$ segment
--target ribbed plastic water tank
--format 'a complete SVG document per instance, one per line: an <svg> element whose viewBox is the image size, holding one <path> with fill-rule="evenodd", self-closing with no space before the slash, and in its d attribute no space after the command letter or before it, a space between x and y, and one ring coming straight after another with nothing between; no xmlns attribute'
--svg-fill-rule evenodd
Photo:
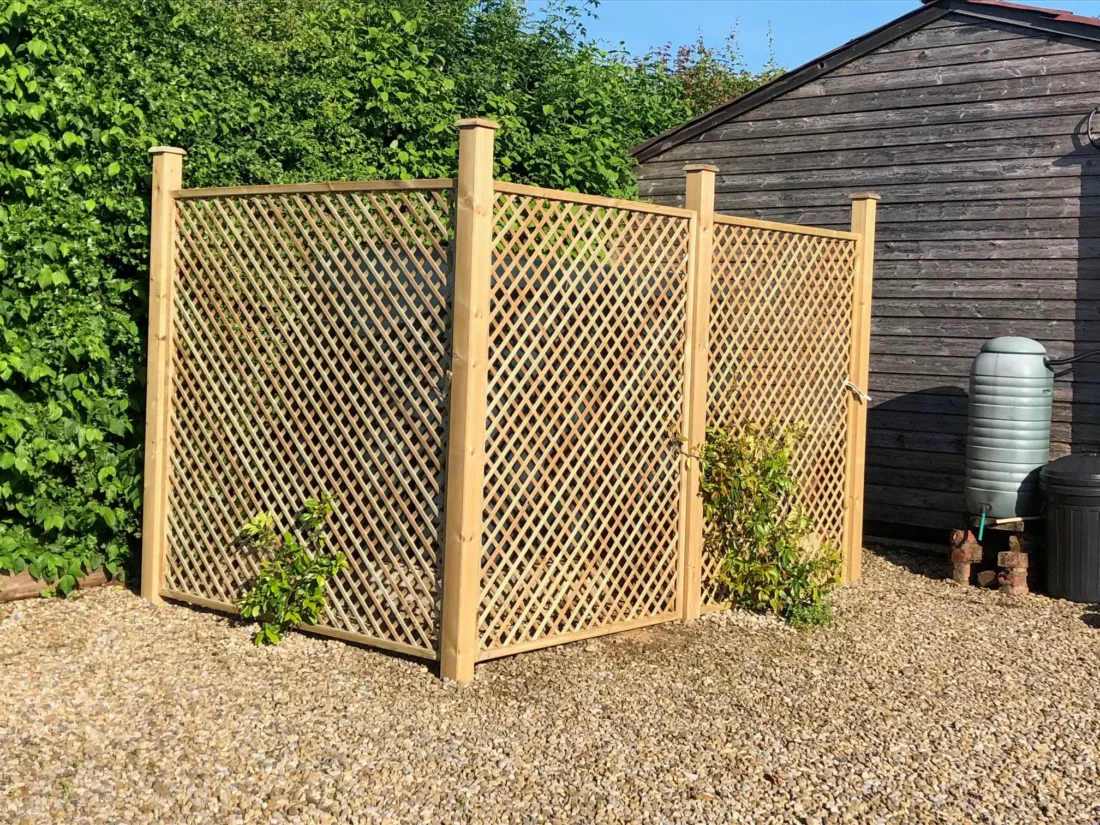
<svg viewBox="0 0 1100 825"><path fill-rule="evenodd" d="M1039 487L1039 471L1048 462L1053 390L1053 372L1045 363L1046 348L1034 340L1018 337L1002 337L985 342L971 367L965 495L967 509L975 515L985 511L990 518L1007 518L1038 515L1042 509L1042 497Z"/></svg>

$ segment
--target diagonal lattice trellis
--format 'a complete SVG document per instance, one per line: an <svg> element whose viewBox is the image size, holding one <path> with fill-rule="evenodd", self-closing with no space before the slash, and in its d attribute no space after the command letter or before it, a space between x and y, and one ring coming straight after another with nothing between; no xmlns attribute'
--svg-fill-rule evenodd
<svg viewBox="0 0 1100 825"><path fill-rule="evenodd" d="M708 377L708 424L737 427L749 422L808 425L809 430L794 459L794 473L801 486L800 501L814 521L819 538L840 544L844 538L847 431L847 400L844 386L849 372L854 285L855 239L814 233L765 229L724 216L715 216ZM703 604L717 605L717 593L712 580L719 559L703 556Z"/></svg>
<svg viewBox="0 0 1100 825"><path fill-rule="evenodd" d="M328 490L339 498L332 538L351 565L330 587L325 632L430 657L438 656L452 289L452 181L422 181L177 192L169 502L163 595L223 607L231 604L258 564L233 544L242 523L259 510L270 510L288 524L306 499ZM479 659L678 617L683 540L680 463L669 439L683 416L692 212L497 183L493 218L487 432L478 638ZM708 422L734 426L750 421L805 422L811 432L795 459L803 499L823 540L844 539L848 411L843 387L850 365L856 236L716 216L709 329ZM714 559L704 558L704 602L715 607Z"/></svg>
<svg viewBox="0 0 1100 825"><path fill-rule="evenodd" d="M498 191L496 199L491 302L488 417L480 620L479 629L482 657L598 629L670 617L676 612L679 547L679 462L669 444L669 429L679 427L683 400L687 273L691 219Z"/></svg>
<svg viewBox="0 0 1100 825"><path fill-rule="evenodd" d="M330 191L319 188L276 194L191 196L185 191L177 202L177 225L171 470L165 594L231 604L257 564L233 544L241 524L257 511L274 511L280 524L289 524L305 500L327 490L337 497L331 546L346 553L350 566L331 585L324 623L336 631L381 645L435 657L437 648L450 319L449 250L452 190L449 181Z"/></svg>

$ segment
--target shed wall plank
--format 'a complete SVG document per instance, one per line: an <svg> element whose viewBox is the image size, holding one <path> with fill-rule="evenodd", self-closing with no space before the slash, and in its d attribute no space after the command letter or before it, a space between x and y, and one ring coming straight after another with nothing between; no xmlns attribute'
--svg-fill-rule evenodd
<svg viewBox="0 0 1100 825"><path fill-rule="evenodd" d="M1055 42L1040 39L1030 40L1021 38L1015 27L983 31L979 29L962 44L927 45L927 37L906 37L852 64L845 65L833 72L833 76L839 78L871 72L893 72L934 67L956 68L960 64L1012 60L1034 56L1048 56L1064 53L1075 53L1085 48L1076 39L1068 38ZM957 25L949 24L957 31Z"/></svg>
<svg viewBox="0 0 1100 825"><path fill-rule="evenodd" d="M765 104L745 115L745 119L726 123L700 136L715 142L724 140L790 136L865 130L873 126L885 132L895 129L916 127L925 125L959 123L984 123L999 120L1061 115L1087 113L1095 104L1095 93L1081 93L1000 99L971 100L964 106L947 102L939 106L925 105L921 107L893 109L886 103L876 111L828 112L818 115L805 112L790 116L770 117Z"/></svg>
<svg viewBox="0 0 1100 825"><path fill-rule="evenodd" d="M1002 140L1005 129L1010 129L1018 137L1062 136L1077 129L1082 119L1078 111L1037 116L1031 113L1018 117L969 122L963 130L957 122L919 124L903 128L884 129L877 127L828 132L803 134L799 133L772 136L756 134L735 135L722 140L692 140L672 148L650 163L693 162L699 158L717 158L722 166L726 157L755 156L762 150L776 156L814 151L830 153L845 149L914 146L925 146L929 143L956 140L962 135L968 140ZM761 142L761 146L752 146L749 142ZM706 133L700 138L709 138L712 133Z"/></svg>
<svg viewBox="0 0 1100 825"><path fill-rule="evenodd" d="M1079 47L1069 50L1048 48L1041 54L1016 55L1008 59L992 60L973 59L960 66L954 65L912 68L887 71L873 71L864 65L854 68L850 65L848 74L836 71L821 79L804 85L785 96L787 100L828 97L861 93L880 94L884 92L944 87L1001 81L1010 81L1004 88L1014 88L1013 80L1048 77L1064 74L1096 71L1095 55L1088 47ZM1056 83L1050 90L1058 92L1079 88L1075 80L1064 87ZM1006 48L1015 41L1005 41Z"/></svg>
<svg viewBox="0 0 1100 825"><path fill-rule="evenodd" d="M838 150L816 148L810 151L779 153L764 157L744 154L744 147L739 143L711 143L714 150L707 154L707 162L716 164L722 177L748 173L806 171L850 167L851 159ZM987 159L994 156L1001 160L1030 159L1045 161L1053 164L1065 157L1065 134L1033 137L1019 136L1006 146L1002 138L981 140L960 140L957 131L953 140L936 142L954 164ZM880 142L877 148L856 147L864 150L861 154L863 167L890 167L928 162L929 156L927 144L884 146ZM640 177L644 179L679 179L685 161L677 160L647 163ZM1082 156L1082 161L1090 160L1087 156Z"/></svg>

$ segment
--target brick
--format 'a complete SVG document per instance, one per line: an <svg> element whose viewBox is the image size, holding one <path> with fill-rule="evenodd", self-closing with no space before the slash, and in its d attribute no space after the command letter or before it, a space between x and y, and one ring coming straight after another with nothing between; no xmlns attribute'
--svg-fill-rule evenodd
<svg viewBox="0 0 1100 825"><path fill-rule="evenodd" d="M1027 569L1029 566L1029 556L1027 552L1011 551L1001 552L998 555L997 562L999 567L1011 569Z"/></svg>
<svg viewBox="0 0 1100 825"><path fill-rule="evenodd" d="M982 548L978 545L972 545L968 544L955 548L951 551L950 560L954 563L973 563L982 561Z"/></svg>
<svg viewBox="0 0 1100 825"><path fill-rule="evenodd" d="M1006 593L1012 595L1024 595L1028 593L1027 574L1027 570L1007 570L1001 572L998 577L998 582L1002 593Z"/></svg>
<svg viewBox="0 0 1100 825"><path fill-rule="evenodd" d="M953 548L961 546L965 544L977 544L977 538L973 531L964 529L954 529L951 534L951 545Z"/></svg>
<svg viewBox="0 0 1100 825"><path fill-rule="evenodd" d="M1036 534L1013 534L1008 538L1009 551L1013 552L1028 553L1042 549L1042 537Z"/></svg>
<svg viewBox="0 0 1100 825"><path fill-rule="evenodd" d="M1014 586L1021 585L1026 585L1027 581L1027 570L1002 570L998 577L998 581L1003 584L1009 584Z"/></svg>
<svg viewBox="0 0 1100 825"><path fill-rule="evenodd" d="M977 582L979 586L985 588L993 586L997 583L997 572L993 570L985 570L978 573Z"/></svg>
<svg viewBox="0 0 1100 825"><path fill-rule="evenodd" d="M970 583L971 565L968 563L953 563L952 579L959 585L968 586Z"/></svg>

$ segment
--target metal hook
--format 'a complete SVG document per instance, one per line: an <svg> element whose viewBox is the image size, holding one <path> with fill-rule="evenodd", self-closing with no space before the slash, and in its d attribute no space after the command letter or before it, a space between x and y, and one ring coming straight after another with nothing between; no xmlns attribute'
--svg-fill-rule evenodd
<svg viewBox="0 0 1100 825"><path fill-rule="evenodd" d="M843 387L851 391L855 394L865 403L870 403L871 397L850 380L846 380Z"/></svg>

